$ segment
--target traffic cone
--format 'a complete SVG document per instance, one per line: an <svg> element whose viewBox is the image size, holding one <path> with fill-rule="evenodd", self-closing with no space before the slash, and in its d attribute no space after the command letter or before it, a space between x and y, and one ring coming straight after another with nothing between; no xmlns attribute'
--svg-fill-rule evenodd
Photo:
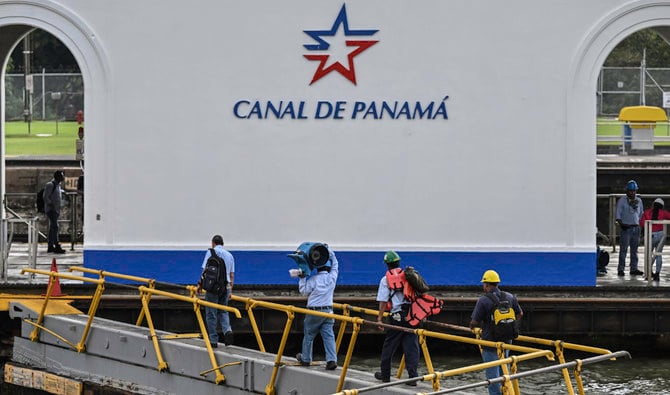
<svg viewBox="0 0 670 395"><path fill-rule="evenodd" d="M52 288L50 296L53 297L65 296L61 292L60 282L58 277L50 277L48 286L50 286L52 282L55 278L55 281ZM55 257L54 259L53 257L50 271L52 272L56 272L57 273L58 271Z"/></svg>

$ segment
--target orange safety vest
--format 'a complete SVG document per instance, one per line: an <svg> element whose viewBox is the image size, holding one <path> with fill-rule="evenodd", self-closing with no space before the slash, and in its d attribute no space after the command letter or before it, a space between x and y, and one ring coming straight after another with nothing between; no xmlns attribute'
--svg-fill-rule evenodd
<svg viewBox="0 0 670 395"><path fill-rule="evenodd" d="M395 268L386 271L386 277L389 288L394 291L391 296L396 292L402 290L404 297L411 302L409 310L405 320L409 325L414 327L419 325L419 323L429 316L440 312L444 301L427 294L416 294L414 290L406 279L403 269L399 268ZM392 306L390 299L387 303L387 310L390 310Z"/></svg>

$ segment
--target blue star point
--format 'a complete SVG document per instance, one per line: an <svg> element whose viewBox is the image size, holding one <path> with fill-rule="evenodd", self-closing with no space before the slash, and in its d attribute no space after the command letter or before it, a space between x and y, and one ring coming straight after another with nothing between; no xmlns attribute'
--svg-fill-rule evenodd
<svg viewBox="0 0 670 395"><path fill-rule="evenodd" d="M361 53L378 42L377 40L362 40L358 39L345 41L347 47L354 47L347 57L347 67L338 61L329 66L326 66L329 56L324 54L309 54L303 55L306 59L319 62L319 64L310 85L331 72L336 71L356 85L355 69L353 59ZM371 36L379 31L376 29L365 29L353 30L349 29L348 21L346 13L346 6L344 3L330 30L304 30L304 33L313 39L318 44L305 44L303 47L309 51L327 51L330 47L330 43L321 37L334 37L337 33L338 29L342 26L345 37L356 36L356 37L367 36Z"/></svg>

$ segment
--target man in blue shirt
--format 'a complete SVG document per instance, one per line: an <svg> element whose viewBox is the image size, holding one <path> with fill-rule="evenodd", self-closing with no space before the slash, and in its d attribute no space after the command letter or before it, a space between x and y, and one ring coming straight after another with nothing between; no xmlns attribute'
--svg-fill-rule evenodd
<svg viewBox="0 0 670 395"><path fill-rule="evenodd" d="M338 261L333 251L328 247L330 266L326 264L317 268L316 274L308 277L304 274L299 277L299 291L301 295L308 296L307 309L328 313L333 313L333 296L338 275ZM326 370L333 370L337 368L337 359L335 338L333 328L335 319L306 314L304 320L304 335L302 345L302 352L296 355L296 359L304 366L311 365L313 345L316 335L320 333L324 346L326 357Z"/></svg>
<svg viewBox="0 0 670 395"><path fill-rule="evenodd" d="M494 336L494 323L492 317L495 305L493 299L486 295L491 293L494 300L500 301L503 293L498 287L500 280L498 273L493 270L487 270L483 275L481 282L483 285L484 295L479 298L471 316L470 328L481 327L481 338L484 340L495 341ZM517 322L522 318L523 312L515 296L509 293L505 293L505 300L508 300L510 307L514 310ZM484 362L497 361L498 357L497 349L489 347L482 347L482 358ZM500 366L487 368L485 374L487 379L490 380L498 377L502 374ZM488 385L489 395L499 395L502 393L500 384Z"/></svg>
<svg viewBox="0 0 670 395"><path fill-rule="evenodd" d="M221 294L217 294L213 292L206 292L205 297L206 301L222 305L228 305L229 298L233 287L235 268L235 262L232 254L223 247L224 243L223 239L221 235L215 235L212 239L212 247L215 253L225 262L227 281L227 289ZM224 343L229 346L233 341L233 334L229 319L229 315L227 311L222 310L210 307L205 307L207 329L210 343L213 348L217 348L219 337L217 331L217 321L220 321L222 331L224 335ZM203 271L211 254L209 248L205 255L202 265ZM200 282L197 289L200 291Z"/></svg>
<svg viewBox="0 0 670 395"><path fill-rule="evenodd" d="M620 244L618 268L618 276L624 276L626 254L630 245L630 275L643 275L644 273L638 269L638 259L637 252L639 244L640 234L640 230L639 223L643 213L643 202L636 194L638 189L638 185L634 180L630 180L627 184L626 191L626 196L623 196L617 201L615 219L617 224L621 227L620 238Z"/></svg>

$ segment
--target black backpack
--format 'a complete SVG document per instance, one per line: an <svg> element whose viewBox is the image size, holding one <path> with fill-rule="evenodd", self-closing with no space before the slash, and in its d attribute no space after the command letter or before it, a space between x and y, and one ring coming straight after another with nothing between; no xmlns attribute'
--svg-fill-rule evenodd
<svg viewBox="0 0 670 395"><path fill-rule="evenodd" d="M39 213L43 213L45 212L44 207L45 203L44 198L44 194L45 188L42 188L37 192L36 197L36 204L37 212ZM53 194L55 190L55 186L52 190L51 194Z"/></svg>
<svg viewBox="0 0 670 395"><path fill-rule="evenodd" d="M225 293L227 288L227 274L225 261L210 247L210 256L207 260L200 281L200 285L205 291L214 293L218 295L221 295Z"/></svg>
<svg viewBox="0 0 670 395"><path fill-rule="evenodd" d="M493 340L496 341L508 342L518 337L519 333L519 326L514 309L511 307L510 298L505 292L501 292L501 297L499 300L496 295L490 293L484 294L495 304L491 315L491 319L493 323Z"/></svg>
<svg viewBox="0 0 670 395"><path fill-rule="evenodd" d="M423 294L429 291L429 288L423 277L412 267L408 267L404 269L405 277L410 286L414 289L415 292L419 294Z"/></svg>

